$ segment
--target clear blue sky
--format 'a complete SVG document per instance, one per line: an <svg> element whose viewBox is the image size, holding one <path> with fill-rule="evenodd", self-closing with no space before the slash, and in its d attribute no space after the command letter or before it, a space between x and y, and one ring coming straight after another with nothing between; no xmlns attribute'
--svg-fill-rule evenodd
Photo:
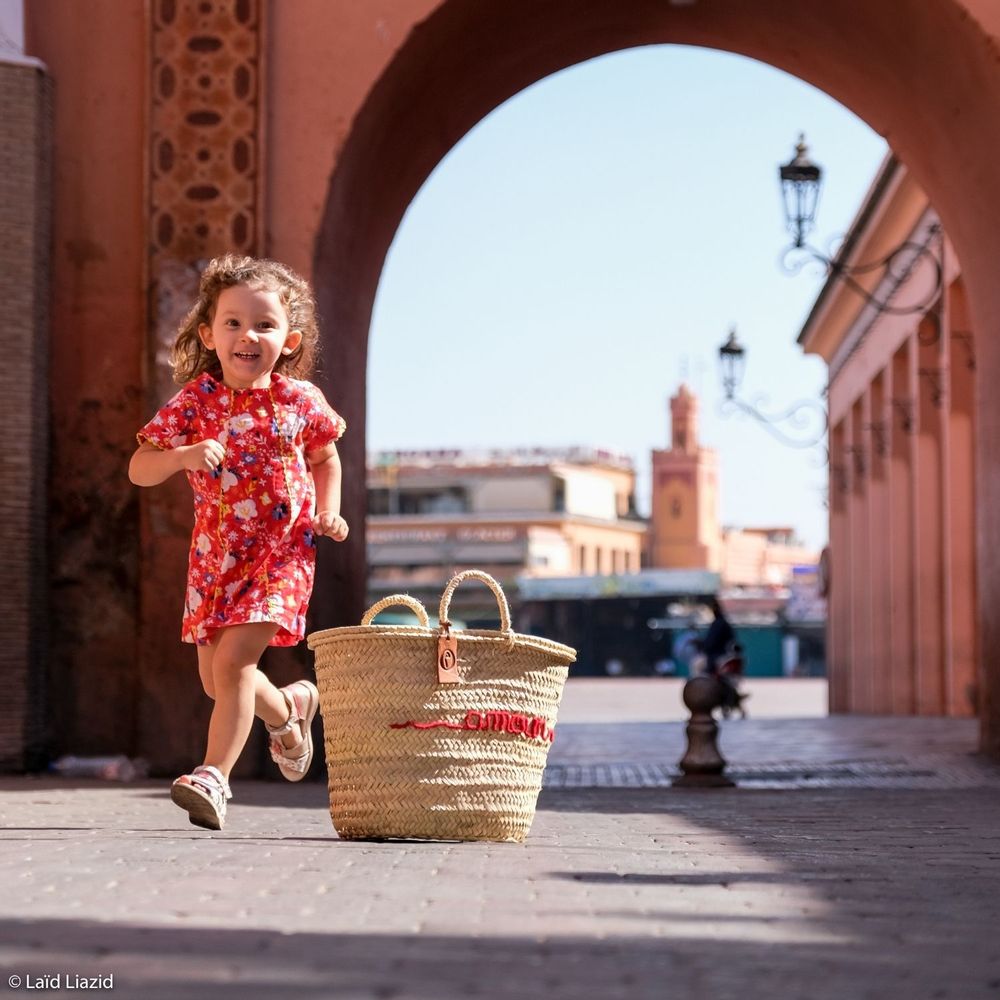
<svg viewBox="0 0 1000 1000"><path fill-rule="evenodd" d="M388 255L375 306L369 360L369 445L370 449L592 445L632 455L637 467L639 509L648 511L650 449L668 444L667 401L684 374L701 400L701 441L720 453L723 524L791 524L808 544L821 545L827 537L826 470L813 455L780 446L749 419L720 416L717 349L733 323L748 350L744 394L766 394L774 409L804 397L819 398L827 375L821 359L803 355L795 339L824 278L817 268L788 278L778 264L787 241L776 174L802 129L825 176L815 239L824 248L847 229L886 151L885 142L845 108L812 87L771 67L730 54L676 46L652 46L620 52L570 68L525 90L487 116L442 161L410 205Z"/></svg>

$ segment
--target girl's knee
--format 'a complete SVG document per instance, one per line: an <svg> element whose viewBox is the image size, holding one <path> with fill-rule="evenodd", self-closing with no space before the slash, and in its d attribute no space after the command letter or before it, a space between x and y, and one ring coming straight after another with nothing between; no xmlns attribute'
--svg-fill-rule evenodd
<svg viewBox="0 0 1000 1000"><path fill-rule="evenodd" d="M213 677L206 677L205 675L201 675L201 680L203 689L208 697L213 700L215 699L215 686Z"/></svg>
<svg viewBox="0 0 1000 1000"><path fill-rule="evenodd" d="M257 668L256 662L247 663L241 658L233 658L217 654L213 661L212 668L212 686L214 691L221 687L228 688L236 686L252 677Z"/></svg>
<svg viewBox="0 0 1000 1000"><path fill-rule="evenodd" d="M235 626L231 626L221 630L215 645L212 660L212 673L216 686L253 673L256 669L259 659L277 630L277 626L269 623L251 623Z"/></svg>

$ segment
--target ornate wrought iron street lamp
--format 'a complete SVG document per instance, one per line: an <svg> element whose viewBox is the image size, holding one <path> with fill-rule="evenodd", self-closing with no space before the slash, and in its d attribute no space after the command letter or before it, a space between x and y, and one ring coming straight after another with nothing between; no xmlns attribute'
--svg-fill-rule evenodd
<svg viewBox="0 0 1000 1000"><path fill-rule="evenodd" d="M731 327L727 340L719 347L719 354L722 379L726 402L733 401L736 391L742 383L745 369L745 349L738 341L735 327Z"/></svg>
<svg viewBox="0 0 1000 1000"><path fill-rule="evenodd" d="M810 259L822 263L829 273L841 279L880 313L906 315L927 313L939 299L943 285L943 270L941 262L941 230L937 222L928 227L922 242L907 240L880 259L866 263L850 265L846 262L848 246L830 257L806 241L815 224L815 217L822 184L822 168L810 160L804 134L800 134L793 159L778 168L786 222L794 241L782 254L782 265L787 273L797 273ZM931 288L915 302L892 305L892 298L922 260L926 260L932 267ZM887 296L881 299L864 286L858 279L871 274L881 274L891 279Z"/></svg>
<svg viewBox="0 0 1000 1000"><path fill-rule="evenodd" d="M843 281L858 294L879 314L905 315L928 314L937 321L929 334L918 333L922 343L934 343L940 334L940 318L934 307L940 299L943 286L943 238L939 224L935 222L924 228L921 240L906 240L882 258L868 263L847 264L852 246L848 243L833 255L826 255L807 241L814 228L823 179L822 168L810 160L804 135L800 135L792 160L778 167L786 224L793 241L782 254L782 265L787 273L796 273L811 260L821 263L829 274ZM817 400L799 400L783 411L767 412L759 405L763 397L751 403L737 395L745 371L746 353L733 328L719 350L719 355L724 396L722 410L750 415L779 440L793 447L808 448L825 445L828 423L827 409ZM894 296L923 261L931 267L930 287L914 302L893 302ZM884 297L879 297L859 280L869 275L880 276L879 285L889 278Z"/></svg>
<svg viewBox="0 0 1000 1000"><path fill-rule="evenodd" d="M773 436L784 444L799 448L810 448L825 445L828 426L827 410L817 400L802 400L794 403L785 410L776 412L767 412L761 409L759 402L748 402L737 395L744 376L746 360L746 349L739 343L735 328L730 329L727 340L718 349L724 395L721 407L724 416L731 412L741 412L754 418ZM787 432L781 427L788 427Z"/></svg>
<svg viewBox="0 0 1000 1000"><path fill-rule="evenodd" d="M814 227L822 179L822 169L809 160L804 134L800 134L793 159L779 169L786 223L794 238L793 249L804 248L806 236Z"/></svg>

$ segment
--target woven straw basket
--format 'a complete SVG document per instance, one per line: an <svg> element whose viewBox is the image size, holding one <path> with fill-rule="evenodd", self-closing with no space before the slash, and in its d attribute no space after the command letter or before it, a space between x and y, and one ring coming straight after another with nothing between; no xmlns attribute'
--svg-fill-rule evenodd
<svg viewBox="0 0 1000 1000"><path fill-rule="evenodd" d="M507 601L497 580L476 569L453 576L441 598L439 628L430 628L425 608L409 595L388 596L366 611L360 627L337 628L310 634L307 645L316 653L316 669L324 726L332 822L341 837L349 839L411 838L418 839L523 841L532 821L568 666L576 657L574 649L545 639L513 633ZM460 583L471 578L487 583L497 598L502 629L453 631L447 617L453 593ZM405 605L417 615L419 626L370 624L379 612L393 605Z"/></svg>

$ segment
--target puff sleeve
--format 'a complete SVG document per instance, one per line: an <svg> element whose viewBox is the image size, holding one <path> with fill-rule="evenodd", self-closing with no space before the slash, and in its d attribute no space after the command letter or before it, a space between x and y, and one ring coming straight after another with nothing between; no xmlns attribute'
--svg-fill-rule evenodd
<svg viewBox="0 0 1000 1000"><path fill-rule="evenodd" d="M305 421L303 429L303 446L306 454L313 453L340 439L346 430L346 421L332 408L318 388L310 383L303 383L303 408L301 412Z"/></svg>
<svg viewBox="0 0 1000 1000"><path fill-rule="evenodd" d="M196 432L199 413L198 399L189 387L185 387L169 400L137 434L139 444L150 444L162 450L167 450L191 444L199 440Z"/></svg>

